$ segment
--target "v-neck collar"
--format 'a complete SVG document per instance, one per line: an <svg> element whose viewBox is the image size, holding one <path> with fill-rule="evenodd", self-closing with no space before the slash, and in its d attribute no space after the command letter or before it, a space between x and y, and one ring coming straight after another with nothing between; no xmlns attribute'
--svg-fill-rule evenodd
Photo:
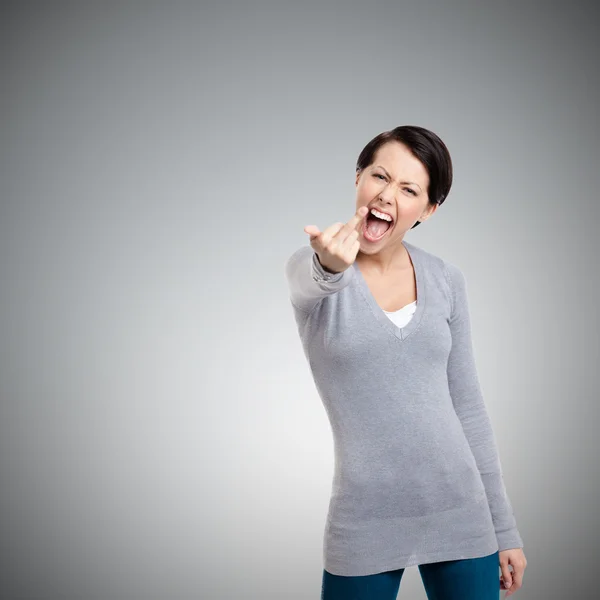
<svg viewBox="0 0 600 600"><path fill-rule="evenodd" d="M356 280L360 291L379 323L398 339L403 341L412 333L416 330L422 318L426 302L426 290L425 279L422 272L422 267L421 258L419 254L418 248L403 240L402 243L406 249L414 270L416 282L416 291L417 295L416 304L416 308L410 320L405 326L401 328L397 326L377 303L357 263L353 262L353 266L356 276Z"/></svg>

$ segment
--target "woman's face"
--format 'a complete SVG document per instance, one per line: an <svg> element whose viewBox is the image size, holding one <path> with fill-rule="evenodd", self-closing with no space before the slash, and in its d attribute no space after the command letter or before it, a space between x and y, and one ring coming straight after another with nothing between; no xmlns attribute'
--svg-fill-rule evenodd
<svg viewBox="0 0 600 600"><path fill-rule="evenodd" d="M371 220L368 213L359 232L360 250L369 254L377 253L383 248L393 247L400 244L405 233L419 220L424 220L437 209L437 205L428 206L428 194L429 176L424 166L410 151L405 145L392 140L380 147L376 154L372 164L356 175L356 210L362 206L373 207L388 214L392 219L391 226L386 230L385 223L373 224L373 229L369 224Z"/></svg>

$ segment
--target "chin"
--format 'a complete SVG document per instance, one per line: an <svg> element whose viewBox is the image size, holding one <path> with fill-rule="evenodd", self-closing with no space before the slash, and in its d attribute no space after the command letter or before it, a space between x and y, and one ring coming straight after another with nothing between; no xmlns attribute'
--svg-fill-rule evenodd
<svg viewBox="0 0 600 600"><path fill-rule="evenodd" d="M370 254L374 253L374 249L370 249L362 244L361 245L359 249L359 252L363 254Z"/></svg>
<svg viewBox="0 0 600 600"><path fill-rule="evenodd" d="M361 253L369 255L378 253L379 251L387 246L387 244L376 245L368 242L361 242L359 250Z"/></svg>

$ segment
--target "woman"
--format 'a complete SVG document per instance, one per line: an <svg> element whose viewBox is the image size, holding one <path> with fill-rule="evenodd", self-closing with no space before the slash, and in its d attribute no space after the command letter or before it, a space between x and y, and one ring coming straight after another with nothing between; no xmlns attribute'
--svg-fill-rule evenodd
<svg viewBox="0 0 600 600"><path fill-rule="evenodd" d="M418 126L402 126L374 137L360 153L356 170L356 214L346 223L335 223L321 232L314 224L305 228L311 244L297 249L284 265L294 314L304 351L331 425L334 440L335 467L323 548L322 600L358 599L379 600L395 599L405 567L418 564L428 598L439 600L497 600L500 589L506 589L505 598L521 587L526 561L511 505L505 489L495 439L479 385L473 353L465 277L457 266L403 239L406 232L432 216L447 197L452 181L452 162L446 146L436 134ZM498 564L503 575L498 583Z"/></svg>

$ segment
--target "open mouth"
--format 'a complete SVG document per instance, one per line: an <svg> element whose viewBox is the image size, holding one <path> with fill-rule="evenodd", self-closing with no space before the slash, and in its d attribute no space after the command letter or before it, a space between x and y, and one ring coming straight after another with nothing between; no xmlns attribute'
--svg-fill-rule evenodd
<svg viewBox="0 0 600 600"><path fill-rule="evenodd" d="M384 219L380 218L369 212L365 221L363 228L363 236L367 241L374 242L378 241L383 238L393 225L393 221L388 221Z"/></svg>

